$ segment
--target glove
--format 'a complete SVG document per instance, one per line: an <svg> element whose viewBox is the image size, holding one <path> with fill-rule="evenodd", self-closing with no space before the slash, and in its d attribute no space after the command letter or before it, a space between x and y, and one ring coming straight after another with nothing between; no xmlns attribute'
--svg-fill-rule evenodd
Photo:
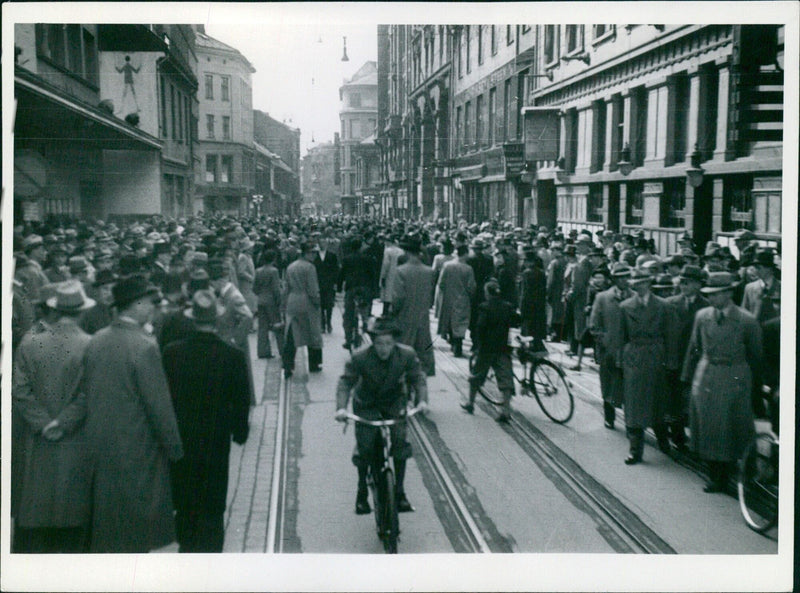
<svg viewBox="0 0 800 593"><path fill-rule="evenodd" d="M339 422L345 422L347 419L347 410L345 409L338 409L335 414L335 420Z"/></svg>

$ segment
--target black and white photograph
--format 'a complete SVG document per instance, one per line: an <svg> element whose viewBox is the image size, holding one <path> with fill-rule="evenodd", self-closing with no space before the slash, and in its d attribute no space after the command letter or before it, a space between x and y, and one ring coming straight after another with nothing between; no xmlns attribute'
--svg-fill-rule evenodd
<svg viewBox="0 0 800 593"><path fill-rule="evenodd" d="M0 589L19 591L420 591L790 591L793 585L798 115L799 4L785 2L277 3L66 3L3 4L2 512Z"/></svg>

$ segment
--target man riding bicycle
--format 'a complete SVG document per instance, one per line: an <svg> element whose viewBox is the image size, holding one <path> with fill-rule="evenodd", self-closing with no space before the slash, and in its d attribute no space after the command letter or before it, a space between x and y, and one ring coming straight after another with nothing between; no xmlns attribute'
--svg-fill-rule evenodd
<svg viewBox="0 0 800 593"><path fill-rule="evenodd" d="M368 420L392 419L402 416L405 412L409 398L409 389L414 391L414 405L424 411L427 407L428 396L426 378L415 351L409 347L396 342L401 332L395 323L384 318L371 320L367 332L372 340L372 344L355 352L347 363L337 385L337 411L334 419L343 422L347 420L347 408L351 393L354 392L353 413ZM380 429L358 423L355 429L356 447L351 460L358 469L358 486L355 513L366 514L370 512L366 478L368 465L378 463L381 448ZM414 511L404 492L404 480L406 461L411 455L411 447L405 437L406 427L404 422L391 426L392 454L395 462L396 482L396 498L399 513Z"/></svg>

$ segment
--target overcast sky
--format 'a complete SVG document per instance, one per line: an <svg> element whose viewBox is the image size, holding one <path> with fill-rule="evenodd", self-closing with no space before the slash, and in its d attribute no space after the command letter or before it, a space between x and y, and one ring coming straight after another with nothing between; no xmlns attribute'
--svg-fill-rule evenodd
<svg viewBox="0 0 800 593"><path fill-rule="evenodd" d="M338 91L344 77L348 78L368 60L377 61L377 30L375 25L348 24L336 25L309 24L305 25L272 23L252 25L236 24L217 24L210 22L205 26L207 34L238 49L257 69L252 78L253 107L268 113L274 118L301 129L301 156L311 145L312 134L316 144L333 140L333 134L340 129L338 112L340 108ZM342 62L343 36L347 36L347 52L350 62Z"/></svg>

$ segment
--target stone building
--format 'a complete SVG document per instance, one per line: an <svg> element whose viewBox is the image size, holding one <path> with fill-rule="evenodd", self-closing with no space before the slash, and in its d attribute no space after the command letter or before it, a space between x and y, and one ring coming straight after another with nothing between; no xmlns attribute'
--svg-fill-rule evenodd
<svg viewBox="0 0 800 593"><path fill-rule="evenodd" d="M341 198L342 210L346 215L362 211L356 193L356 165L353 150L366 138L375 133L377 122L377 63L369 60L349 79L345 80L339 91L341 104L340 115L341 130L340 137L340 150Z"/></svg>
<svg viewBox="0 0 800 593"><path fill-rule="evenodd" d="M526 177L532 181L528 219L532 222L570 228L608 228L625 232L642 231L654 240L661 254L674 252L678 235L688 229L700 249L711 239L727 245L736 229L749 228L767 245L779 240L781 228L783 85L783 25L539 25L533 81L524 108Z"/></svg>
<svg viewBox="0 0 800 593"><path fill-rule="evenodd" d="M255 192L256 152L253 143L254 134L251 78L255 70L247 58L234 48L205 34L202 27L198 25L196 35L197 70L199 110L195 178L195 211L241 214L248 212L249 204Z"/></svg>
<svg viewBox="0 0 800 593"><path fill-rule="evenodd" d="M335 181L335 165L337 148L334 143L329 142L316 145L308 150L302 160L301 169L301 184L303 201L304 205L315 204L314 211L318 214L332 214L341 209L340 198L340 190Z"/></svg>
<svg viewBox="0 0 800 593"><path fill-rule="evenodd" d="M273 215L298 215L300 211L301 199L300 188L300 130L272 118L268 114L258 110L254 110L254 141L273 154L271 174L272 176L271 187L264 211Z"/></svg>

